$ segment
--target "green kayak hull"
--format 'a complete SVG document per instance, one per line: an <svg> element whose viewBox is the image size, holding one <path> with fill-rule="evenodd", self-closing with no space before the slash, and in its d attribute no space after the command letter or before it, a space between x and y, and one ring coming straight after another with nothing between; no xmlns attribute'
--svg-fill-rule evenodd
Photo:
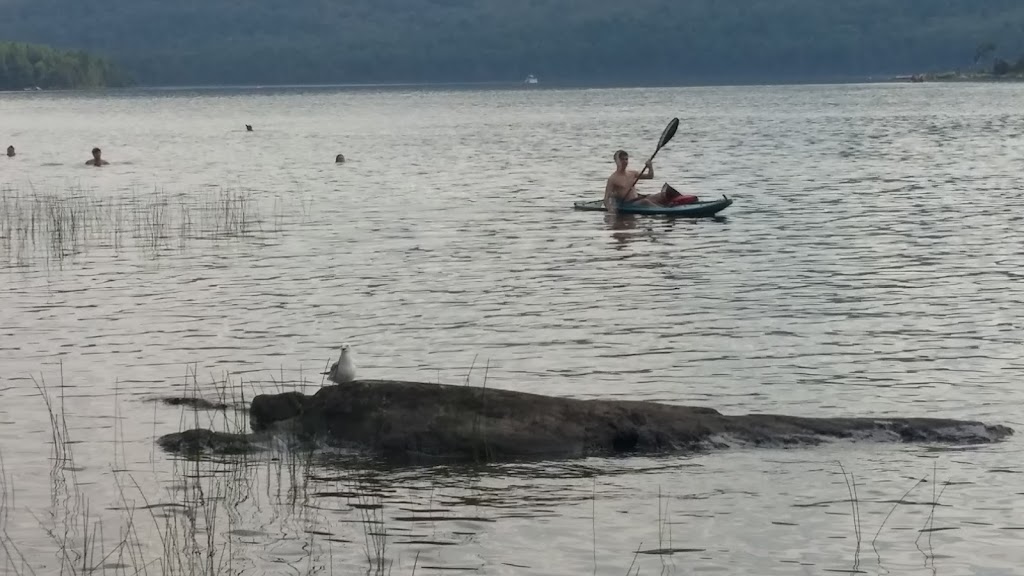
<svg viewBox="0 0 1024 576"><path fill-rule="evenodd" d="M713 216L732 204L733 200L724 195L721 199L709 201L700 201L688 204L667 207L655 206L623 206L618 209L618 213L626 214L656 215L690 217L706 217ZM574 202L574 209L584 211L606 211L602 200Z"/></svg>

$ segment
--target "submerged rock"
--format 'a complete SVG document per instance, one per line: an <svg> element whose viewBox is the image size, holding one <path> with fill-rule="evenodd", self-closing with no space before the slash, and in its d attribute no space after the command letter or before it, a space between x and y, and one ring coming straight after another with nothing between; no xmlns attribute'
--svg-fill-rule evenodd
<svg viewBox="0 0 1024 576"><path fill-rule="evenodd" d="M158 399L163 403L172 406L183 406L199 410L226 410L229 405L219 402L212 402L203 398L191 397L166 397Z"/></svg>
<svg viewBox="0 0 1024 576"><path fill-rule="evenodd" d="M194 429L162 436L158 440L159 445L167 451L188 455L195 455L207 453L216 454L244 454L259 451L262 447L249 435L218 432L202 429Z"/></svg>
<svg viewBox="0 0 1024 576"><path fill-rule="evenodd" d="M258 433L289 431L304 440L360 450L386 458L404 459L438 458L468 461L489 461L528 458L556 458L635 453L682 453L737 445L772 446L811 445L834 439L846 439L901 442L976 443L993 442L1012 434L1011 428L945 419L805 418L775 415L726 416L712 409L678 406L639 401L579 400L503 390L392 381L356 381L323 388L310 397L297 393L256 396L249 411L253 428Z"/></svg>

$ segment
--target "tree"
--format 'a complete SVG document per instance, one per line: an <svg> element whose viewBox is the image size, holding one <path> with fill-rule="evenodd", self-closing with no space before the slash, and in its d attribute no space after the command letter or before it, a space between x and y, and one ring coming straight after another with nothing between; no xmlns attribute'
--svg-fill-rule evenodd
<svg viewBox="0 0 1024 576"><path fill-rule="evenodd" d="M46 46L7 42L0 44L0 90L17 90L36 87L51 89L84 88L93 88L126 85L125 78L116 67L105 60L83 52L73 53L56 50Z"/></svg>
<svg viewBox="0 0 1024 576"><path fill-rule="evenodd" d="M997 46L994 42L988 41L990 42L983 42L976 47L973 63L976 67L982 60L986 59L995 53Z"/></svg>

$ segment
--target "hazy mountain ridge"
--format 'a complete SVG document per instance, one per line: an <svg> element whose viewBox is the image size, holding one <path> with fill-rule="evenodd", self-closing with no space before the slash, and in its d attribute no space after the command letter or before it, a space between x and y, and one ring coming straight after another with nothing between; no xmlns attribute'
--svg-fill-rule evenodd
<svg viewBox="0 0 1024 576"><path fill-rule="evenodd" d="M1007 0L637 0L630 3L601 0L342 0L298 0L288 3L259 0L182 0L174 3L151 0L108 0L101 5L63 0L0 0L0 38L82 49L112 57L143 84L225 84L519 80L531 72L546 80L618 82L673 82L720 78L757 80L898 73L971 66L974 47L982 41L995 41L1008 58L1016 58L1024 45L1024 1Z"/></svg>

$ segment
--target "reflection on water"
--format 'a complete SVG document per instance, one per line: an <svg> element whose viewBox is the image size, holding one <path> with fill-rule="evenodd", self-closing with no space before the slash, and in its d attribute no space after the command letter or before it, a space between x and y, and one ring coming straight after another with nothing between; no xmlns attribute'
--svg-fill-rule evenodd
<svg viewBox="0 0 1024 576"><path fill-rule="evenodd" d="M663 216L640 216L633 214L612 214L604 213L604 220L608 229L613 231L610 236L618 243L615 248L621 248L623 244L636 241L656 243L661 239L666 239L679 226L697 226L701 224L716 223L721 224L728 221L727 217L719 216L697 219L691 219Z"/></svg>
<svg viewBox="0 0 1024 576"><path fill-rule="evenodd" d="M1019 564L1020 439L974 448L832 445L797 451L740 451L672 459L613 459L475 468L386 469L344 454L281 454L247 460L187 462L170 459L153 438L188 426L244 427L244 413L183 411L151 400L190 392L244 406L256 393L296 387L312 393L341 342L353 343L360 372L367 377L482 384L510 389L583 398L625 398L707 406L729 413L952 416L1020 427L1019 405L1022 216L1007 208L1020 202L1020 86L783 87L572 91L309 91L0 95L0 112L20 154L0 161L0 394L0 444L6 489L0 528L34 566L135 566L139 557L174 559L167 546L189 551L159 571L178 574L222 565L244 573L359 571L520 574L641 572L974 574L1013 572ZM724 219L669 219L576 212L571 202L599 197L613 150L652 147L667 119L676 115L684 128L659 155L659 173L689 194L735 198ZM113 164L87 171L77 159L98 144ZM54 425L36 383L45 380L62 418ZM70 521L67 559L53 536ZM260 118L260 130L245 134L238 118ZM29 573L5 550L4 571ZM73 464L55 447L73 446Z"/></svg>

